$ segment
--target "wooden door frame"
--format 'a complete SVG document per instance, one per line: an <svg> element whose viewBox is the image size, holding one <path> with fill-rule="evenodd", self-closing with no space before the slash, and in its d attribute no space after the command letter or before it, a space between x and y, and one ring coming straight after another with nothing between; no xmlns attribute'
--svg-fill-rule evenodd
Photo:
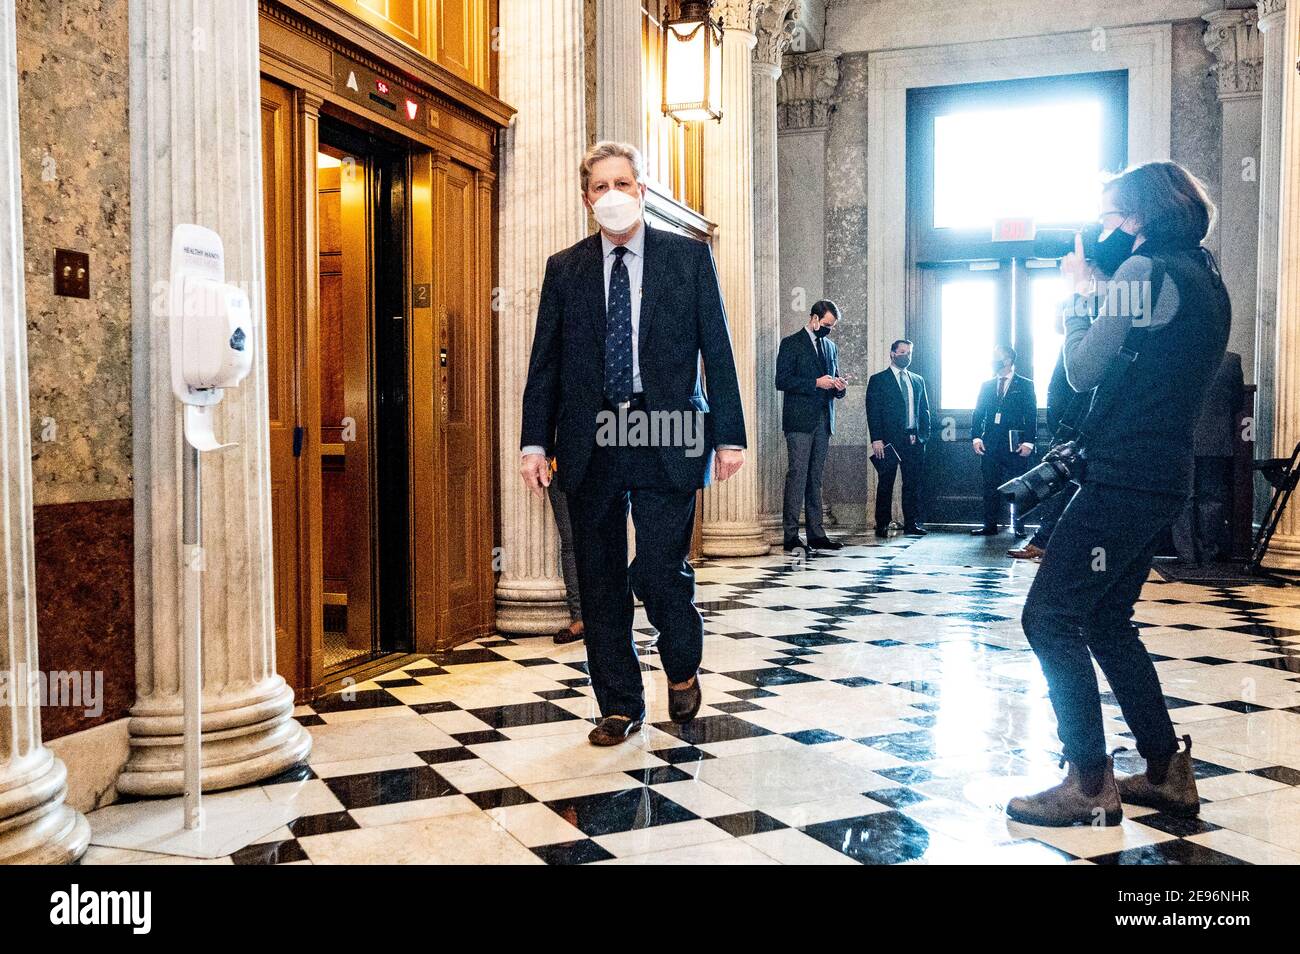
<svg viewBox="0 0 1300 954"><path fill-rule="evenodd" d="M469 388L476 403L475 452L479 462L476 489L482 502L470 531L486 542L495 540L496 428L495 359L491 296L498 247L494 230L496 135L516 111L492 94L473 88L323 0L259 0L260 72L265 79L288 89L294 105L289 135L294 173L292 181L274 183L292 193L294 238L291 282L298 301L294 316L298 423L307 427L302 449L294 463L299 514L296 555L298 624L297 699L306 702L345 676L361 678L394 665L399 656L364 662L325 677L323 651L321 512L323 501L318 468L306 466L319 457L320 383L300 371L320 348L318 220L315 201L306 201L317 194L316 158L321 113L331 113L385 138L399 138L411 148L406 269L410 287L426 283L434 290L439 279L434 258L432 190L421 195L416 180L437 161L455 161L473 175L473 274L467 276L467 315L482 350ZM432 486L445 499L444 484L418 484L420 460L435 473L442 473L441 431L435 419L422 426L414 407L415 384L421 380L417 355L433 356L439 328L432 294L429 306L409 302L411 487ZM334 67L340 56L427 98L427 127L406 126L364 110L335 90ZM437 569L421 577L421 563L438 550L439 525L426 519L419 527L412 503L412 548L426 535L418 560L413 553L411 615L417 653L439 649L438 616L448 599ZM475 560L476 600L474 631L459 638L485 635L493 630L495 605L491 562ZM428 215L417 208L423 197Z"/></svg>

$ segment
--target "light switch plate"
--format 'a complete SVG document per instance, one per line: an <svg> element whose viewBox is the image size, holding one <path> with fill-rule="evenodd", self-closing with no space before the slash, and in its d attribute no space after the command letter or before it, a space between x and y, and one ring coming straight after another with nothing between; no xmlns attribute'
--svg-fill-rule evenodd
<svg viewBox="0 0 1300 954"><path fill-rule="evenodd" d="M55 249L54 264L54 291L56 295L88 299L90 295L89 253L65 249Z"/></svg>

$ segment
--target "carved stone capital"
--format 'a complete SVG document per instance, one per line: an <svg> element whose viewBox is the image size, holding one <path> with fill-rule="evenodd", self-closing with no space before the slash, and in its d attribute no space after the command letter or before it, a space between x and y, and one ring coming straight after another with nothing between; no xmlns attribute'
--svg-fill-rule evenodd
<svg viewBox="0 0 1300 954"><path fill-rule="evenodd" d="M1263 50L1258 28L1258 10L1222 10L1206 14L1203 18L1207 24L1203 39L1206 47L1216 58L1216 65L1212 68L1217 80L1218 94L1221 100L1260 95L1262 87Z"/></svg>
<svg viewBox="0 0 1300 954"><path fill-rule="evenodd" d="M753 53L755 65L770 68L775 76L780 69L782 56L790 48L798 26L797 18L798 0L775 0L759 8L756 17L756 45Z"/></svg>
<svg viewBox="0 0 1300 954"><path fill-rule="evenodd" d="M1256 7L1260 31L1266 31L1271 29L1274 23L1281 20L1285 13L1286 5L1286 0L1257 0Z"/></svg>
<svg viewBox="0 0 1300 954"><path fill-rule="evenodd" d="M838 85L840 52L833 50L822 50L811 53L786 54L783 61L781 77L778 82L778 129L807 129L827 126L834 104L834 92Z"/></svg>

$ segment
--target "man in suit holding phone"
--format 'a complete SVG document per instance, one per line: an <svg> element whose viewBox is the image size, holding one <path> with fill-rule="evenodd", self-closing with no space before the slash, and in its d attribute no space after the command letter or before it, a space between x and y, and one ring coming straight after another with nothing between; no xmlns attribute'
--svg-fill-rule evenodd
<svg viewBox="0 0 1300 954"><path fill-rule="evenodd" d="M978 537L998 534L1001 515L1008 503L996 489L1003 483L1024 473L1036 442L1038 406L1033 380L1015 373L1016 351L1005 344L994 349L992 365L996 377L982 383L972 421L972 444L974 451L981 459L984 505L983 526L970 532ZM1013 513L1014 534L1020 540L1026 536L1023 514Z"/></svg>
<svg viewBox="0 0 1300 954"><path fill-rule="evenodd" d="M908 370L912 357L912 341L899 338L891 344L890 367L870 377L867 388L866 408L873 463L878 473L875 507L875 537L886 538L891 517L894 484L897 473L902 470L902 501L905 535L922 537L926 532L922 526L921 500L925 445L930 435L930 413L924 378Z"/></svg>
<svg viewBox="0 0 1300 954"><path fill-rule="evenodd" d="M838 307L829 299L814 303L806 326L781 341L776 362L775 387L783 393L782 423L787 442L788 464L784 493L783 518L784 549L788 552L805 547L798 535L800 510L802 505L808 530L808 547L814 549L839 550L843 545L826 537L822 517L822 480L830 437L834 430L835 400L845 396L847 384L839 375L837 346L828 337L840 317Z"/></svg>
<svg viewBox="0 0 1300 954"><path fill-rule="evenodd" d="M697 491L712 479L726 480L743 465L746 439L742 405L721 292L709 245L668 231L650 228L644 220L645 175L641 152L627 144L601 141L588 150L579 167L582 198L601 230L549 258L543 279L522 409L520 473L527 487L541 497L551 478L546 455L553 452L572 523L589 674L602 718L588 736L594 746L618 745L638 731L646 715L641 668L633 640L633 590L643 600L649 621L659 632L659 653L668 685L668 715L682 725L695 717L702 699L698 673L703 641L702 617L694 604L694 572L687 559L693 532ZM636 557L629 568L626 530L629 511L636 531ZM706 398L700 371L701 362L709 386Z"/></svg>

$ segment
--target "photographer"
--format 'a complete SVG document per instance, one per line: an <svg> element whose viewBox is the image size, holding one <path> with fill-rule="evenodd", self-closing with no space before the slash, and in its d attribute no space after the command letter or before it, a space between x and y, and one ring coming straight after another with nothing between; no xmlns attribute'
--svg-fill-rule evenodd
<svg viewBox="0 0 1300 954"><path fill-rule="evenodd" d="M1079 393L1096 388L1091 412L1080 428L1084 467L1080 487L1060 519L1026 600L1021 623L1045 673L1069 772L1062 783L1037 794L1011 799L1006 812L1017 821L1039 825L1118 824L1122 819L1121 800L1191 816L1200 810L1187 736L1180 752L1156 672L1132 621L1133 606L1149 573L1158 539L1180 514L1191 487L1193 432L1207 388L1224 354L1230 319L1229 297L1211 254L1200 245L1211 225L1215 210L1202 184L1177 164L1160 161L1135 167L1110 182L1103 192L1102 235L1089 264L1080 238L1060 266L1076 293L1066 310L1065 368L1070 386ZM1116 781L1107 751L1093 656L1103 670L1146 764L1146 772ZM1096 281L1115 258L1124 259L1109 280Z"/></svg>

